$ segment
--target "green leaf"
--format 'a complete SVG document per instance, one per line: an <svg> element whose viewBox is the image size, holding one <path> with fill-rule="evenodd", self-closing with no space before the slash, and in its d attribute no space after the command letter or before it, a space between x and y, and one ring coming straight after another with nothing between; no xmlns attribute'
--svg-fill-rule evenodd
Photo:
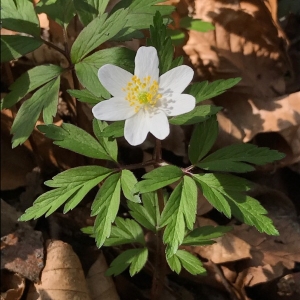
<svg viewBox="0 0 300 300"><path fill-rule="evenodd" d="M110 236L112 224L115 220L117 213L119 209L120 201L120 173L115 174L107 178L97 194L94 201L92 205L92 211L91 215L96 217L94 227L96 239L97 246L100 247L104 244L105 240Z"/></svg>
<svg viewBox="0 0 300 300"><path fill-rule="evenodd" d="M229 226L204 226L195 229L188 234L184 239L182 244L185 245L194 245L192 246L200 245L198 246L209 245L215 243L214 239L222 236L226 233L233 229Z"/></svg>
<svg viewBox="0 0 300 300"><path fill-rule="evenodd" d="M106 127L101 134L101 136L108 137L116 138L124 136L124 131L125 121L116 121Z"/></svg>
<svg viewBox="0 0 300 300"><path fill-rule="evenodd" d="M101 16L97 17L82 30L75 41L71 49L71 57L72 63L76 64L82 59L89 53L96 48L106 41L110 39L118 33L125 25L127 21L127 10L118 10L108 18L106 13L102 14Z"/></svg>
<svg viewBox="0 0 300 300"><path fill-rule="evenodd" d="M135 54L133 51L123 47L117 47L101 50L91 55L75 65L76 73L81 84L85 87L96 96L105 98L106 99L110 97L110 95L106 89L102 85L99 80L98 75L99 68L106 64L112 64L120 67L132 73L134 68L134 60ZM89 76L86 75L89 74Z"/></svg>
<svg viewBox="0 0 300 300"><path fill-rule="evenodd" d="M58 101L58 96L60 84L60 77L58 77L47 83L37 91L36 91L32 97L24 102L20 108L14 121L11 129L11 133L14 134L12 141L12 147L14 148L19 145L23 143L27 140L33 129L42 111L43 113L43 119L46 124L52 123L53 118L56 114Z"/></svg>
<svg viewBox="0 0 300 300"><path fill-rule="evenodd" d="M218 123L216 117L212 116L207 120L196 125L191 137L190 144L188 150L188 155L191 162L194 165L202 159L209 151L215 142L217 138L218 132Z"/></svg>
<svg viewBox="0 0 300 300"><path fill-rule="evenodd" d="M169 119L169 123L175 125L190 125L206 121L209 117L218 113L222 108L223 107L219 107L212 105L202 105L200 106L196 106L193 110L189 112Z"/></svg>
<svg viewBox="0 0 300 300"><path fill-rule="evenodd" d="M118 148L116 140L109 138L103 137L101 134L106 127L107 127L107 123L106 122L95 119L93 119L93 129L94 133L100 144L106 152L107 156L111 157L111 160L117 162L118 150Z"/></svg>
<svg viewBox="0 0 300 300"><path fill-rule="evenodd" d="M144 246L145 242L143 230L141 226L135 221L130 219L125 219L118 217L115 220L115 225L113 226L112 227L110 236L106 240L104 243L104 246L116 246L124 244L137 243L138 243Z"/></svg>
<svg viewBox="0 0 300 300"><path fill-rule="evenodd" d="M78 204L89 191L111 173L110 169L105 168L98 166L85 166L83 167L79 167L67 170L53 177L53 179L45 182L46 185L50 187L55 187L56 189L48 191L37 198L32 207L28 208L19 220L22 221L26 221L38 218L45 214L48 216L55 211L68 200L68 203L66 204L65 211L72 209Z"/></svg>
<svg viewBox="0 0 300 300"><path fill-rule="evenodd" d="M223 93L228 89L240 82L241 78L232 78L228 79L222 79L214 81L210 83L208 81L204 81L200 83L196 83L188 87L185 92L186 93L193 95L196 99L196 103L212 98L219 95Z"/></svg>
<svg viewBox="0 0 300 300"><path fill-rule="evenodd" d="M183 268L184 268L190 273L193 275L199 275L197 274L205 275L206 271L202 264L200 260L190 253L184 250L178 250L175 255L178 257L181 263Z"/></svg>
<svg viewBox="0 0 300 300"><path fill-rule="evenodd" d="M192 176L196 182L201 188L205 197L215 208L224 213L227 217L231 217L231 212L236 218L245 223L256 227L261 232L273 235L277 235L278 233L273 224L271 219L270 219L264 215L268 212L258 203L260 202L245 194L254 184L248 181L248 180L231 175L221 174L198 174Z"/></svg>
<svg viewBox="0 0 300 300"><path fill-rule="evenodd" d="M163 238L164 243L167 244L167 250L166 248L167 258L175 254L180 244L182 244L186 227L192 231L195 221L196 217L197 201L197 188L195 183L191 177L184 176L183 180L179 183L172 193L162 213L161 218L160 227L166 226L164 233Z"/></svg>
<svg viewBox="0 0 300 300"><path fill-rule="evenodd" d="M158 53L159 63L160 75L166 73L170 68L172 63L174 50L171 39L167 34L167 28L163 21L163 18L158 11L153 18L153 25L150 26L150 38L147 39L147 46L152 46L156 48Z"/></svg>
<svg viewBox="0 0 300 300"><path fill-rule="evenodd" d="M130 249L123 252L115 259L114 259L109 268L104 275L109 276L113 275L116 276L120 274L124 271L130 266L130 270L129 271L131 276L135 275L137 273L143 268L147 261L148 255L148 249L146 248L140 248L136 249Z"/></svg>
<svg viewBox="0 0 300 300"><path fill-rule="evenodd" d="M170 269L178 274L180 273L182 268L181 263L179 259L176 255L174 255L170 257L165 258L167 259L168 266L169 264Z"/></svg>
<svg viewBox="0 0 300 300"><path fill-rule="evenodd" d="M141 178L145 179L145 180L138 182L136 186L136 190L141 193L144 193L151 192L175 182L180 179L183 175L183 173L181 169L175 166L171 165L166 165L168 166L163 166L155 169L146 174Z"/></svg>
<svg viewBox="0 0 300 300"><path fill-rule="evenodd" d="M7 62L11 60L16 59L30 52L31 52L39 47L43 44L42 41L37 40L30 37L17 35L1 35L1 62Z"/></svg>
<svg viewBox="0 0 300 300"><path fill-rule="evenodd" d="M1 15L2 27L8 29L18 32L22 32L38 37L40 36L40 32L39 21L37 16L35 12L33 4L31 0L1 0Z"/></svg>
<svg viewBox="0 0 300 300"><path fill-rule="evenodd" d="M103 159L112 160L112 158L106 154L106 150L99 144L95 138L82 129L76 126L71 124L63 123L61 127L52 124L48 125L41 125L37 126L40 131L45 134L46 137L53 139L55 144L61 147L75 152L88 157L99 159Z"/></svg>
<svg viewBox="0 0 300 300"><path fill-rule="evenodd" d="M186 38L186 34L181 30L177 29L171 29L167 28L167 33L170 37L172 41L175 46L183 45Z"/></svg>
<svg viewBox="0 0 300 300"><path fill-rule="evenodd" d="M148 229L154 232L156 232L156 228L159 222L159 210L158 205L157 194L153 192L149 193L146 193L142 195L142 204L134 203L130 201L128 201L128 207L130 210L129 212L134 219L143 226Z"/></svg>
<svg viewBox="0 0 300 300"><path fill-rule="evenodd" d="M121 175L121 185L124 195L128 200L136 203L140 203L141 201L139 195L134 194L134 186L136 185L137 181L136 177L134 175L131 171L127 170L122 170Z"/></svg>
<svg viewBox="0 0 300 300"><path fill-rule="evenodd" d="M238 220L239 220L251 226L255 226L258 231L266 233L270 235L279 235L279 233L273 224L273 221L265 215L267 212L261 205L257 200L249 196L238 193L231 192L227 194L232 213Z"/></svg>
<svg viewBox="0 0 300 300"><path fill-rule="evenodd" d="M74 0L74 6L78 15L79 18L83 25L86 26L94 19L100 15L103 14L106 8L109 1L110 0L104 0L98 1L100 0Z"/></svg>
<svg viewBox="0 0 300 300"><path fill-rule="evenodd" d="M47 14L49 17L61 26L65 28L66 28L69 23L75 14L75 8L74 10L73 0L40 0L36 5L36 11L38 14L43 13Z"/></svg>
<svg viewBox="0 0 300 300"><path fill-rule="evenodd" d="M275 150L271 150L268 148L262 147L258 147L254 145L250 144L235 144L222 148L209 155L198 163L197 162L197 167L212 171L220 171L242 173L251 171L256 170L251 164L261 165L272 162L276 160L279 160L285 157L285 155Z"/></svg>
<svg viewBox="0 0 300 300"><path fill-rule="evenodd" d="M185 28L189 30L193 30L201 32L205 32L210 31L215 29L215 28L210 22L206 22L199 19L193 19L192 17L188 17L188 16L181 19L180 20L180 26L181 28Z"/></svg>
<svg viewBox="0 0 300 300"><path fill-rule="evenodd" d="M227 195L229 191L230 192L234 191L235 192L246 193L253 185L250 181L232 175L226 174L214 174L198 174L192 175L197 184L201 189L205 198L219 211L225 214L226 217L231 218L231 210L227 198L223 195Z"/></svg>
<svg viewBox="0 0 300 300"><path fill-rule="evenodd" d="M118 33L113 39L119 41L131 40L133 38L143 38L144 36L140 30L141 29L148 29L153 23L153 17L157 11L163 16L168 16L174 11L175 7L170 5L154 5L164 1L158 0L123 0L116 4L112 11L116 11L119 9L124 8L128 9L128 21L125 28Z"/></svg>
<svg viewBox="0 0 300 300"><path fill-rule="evenodd" d="M80 231L86 234L92 236L90 237L94 237L94 227L92 226L89 226L79 229L82 230Z"/></svg>
<svg viewBox="0 0 300 300"><path fill-rule="evenodd" d="M54 65L45 65L41 66L38 66L31 69L20 76L9 88L12 91L4 97L2 101L1 109L8 108L12 106L20 100L27 94L32 91L60 75L64 71L61 67Z"/></svg>
<svg viewBox="0 0 300 300"><path fill-rule="evenodd" d="M86 89L82 90L70 90L70 89L66 91L71 95L71 96L76 98L78 100L82 102L88 103L91 104L96 104L103 100L103 98L99 97L96 96Z"/></svg>

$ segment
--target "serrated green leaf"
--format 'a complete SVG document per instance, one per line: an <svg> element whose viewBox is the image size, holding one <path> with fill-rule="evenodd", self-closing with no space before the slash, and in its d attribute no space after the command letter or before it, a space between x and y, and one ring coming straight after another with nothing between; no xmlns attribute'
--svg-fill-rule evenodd
<svg viewBox="0 0 300 300"><path fill-rule="evenodd" d="M179 259L176 255L171 256L166 258L167 260L168 266L169 264L170 269L178 274L180 273L182 268L181 263Z"/></svg>
<svg viewBox="0 0 300 300"><path fill-rule="evenodd" d="M20 108L14 121L10 132L14 135L12 141L12 147L14 148L19 145L23 143L27 140L33 129L42 111L43 113L43 119L46 124L52 123L53 118L56 114L58 101L58 97L60 82L60 76L47 83L37 91L36 91L32 97L24 102Z"/></svg>
<svg viewBox="0 0 300 300"><path fill-rule="evenodd" d="M196 98L196 103L215 97L223 93L228 89L240 82L241 78L231 78L229 79L222 79L214 81L210 83L208 81L204 81L199 83L196 83L188 87L185 92L186 93L190 94Z"/></svg>
<svg viewBox="0 0 300 300"><path fill-rule="evenodd" d="M256 170L251 164L261 165L282 159L285 155L275 150L271 150L268 148L262 147L258 147L254 145L250 144L235 144L222 148L209 155L198 163L197 162L197 167L212 171L220 171L242 173L251 171Z"/></svg>
<svg viewBox="0 0 300 300"><path fill-rule="evenodd" d="M128 206L130 210L129 212L134 219L143 226L148 229L154 232L156 232L156 228L159 222L159 215L158 202L156 193L152 192L153 193L146 193L142 195L142 204L134 203L130 201L127 202Z"/></svg>
<svg viewBox="0 0 300 300"><path fill-rule="evenodd" d="M175 255L178 257L181 263L183 268L184 268L190 273L193 275L199 275L197 274L205 275L206 273L206 271L202 264L200 260L190 253L184 250L178 250Z"/></svg>
<svg viewBox="0 0 300 300"><path fill-rule="evenodd" d="M209 151L215 142L217 138L218 132L218 124L216 116L212 116L204 122L197 124L192 134L188 151L188 155L191 162L194 165L202 159Z"/></svg>
<svg viewBox="0 0 300 300"><path fill-rule="evenodd" d="M103 148L108 156L114 161L117 162L118 150L118 148L116 140L114 139L103 137L101 134L106 127L108 126L106 122L95 119L93 119L93 129L94 133L100 144Z"/></svg>
<svg viewBox="0 0 300 300"><path fill-rule="evenodd" d="M91 215L96 217L94 227L96 239L97 246L101 247L107 238L110 236L112 224L115 220L117 213L119 209L120 201L120 173L112 175L106 179L96 196L94 201L92 205L92 211Z"/></svg>
<svg viewBox="0 0 300 300"><path fill-rule="evenodd" d="M136 178L132 172L128 170L122 170L121 175L121 185L124 196L130 201L137 203L140 203L141 201L139 195L135 194L134 191L134 187L137 183L138 182Z"/></svg>
<svg viewBox="0 0 300 300"><path fill-rule="evenodd" d="M142 270L142 269L146 263L148 258L148 249L143 247L137 255L136 254L132 261L129 270L130 276L133 276Z"/></svg>
<svg viewBox="0 0 300 300"><path fill-rule="evenodd" d="M112 275L116 276L120 274L124 271L130 266L130 275L132 276L139 272L142 269L146 262L148 257L148 249L146 248L140 248L136 249L130 249L123 252L115 259L114 259L109 268L104 275L108 276L112 276Z"/></svg>
<svg viewBox="0 0 300 300"><path fill-rule="evenodd" d="M181 169L175 166L171 165L166 165L168 166L163 166L155 169L146 174L141 178L145 179L145 180L138 182L136 186L136 191L143 193L151 192L168 185L175 182L180 179L183 175L183 173Z"/></svg>
<svg viewBox="0 0 300 300"><path fill-rule="evenodd" d="M79 18L83 25L86 26L96 17L104 13L106 8L109 1L110 0L100 0L102 1L96 0L74 0L74 6L78 15Z"/></svg>
<svg viewBox="0 0 300 300"><path fill-rule="evenodd" d="M38 66L31 69L20 76L9 88L12 91L4 97L1 104L1 109L8 108L12 106L20 100L27 94L32 91L60 75L64 71L61 67L54 65L45 65L41 66Z"/></svg>
<svg viewBox="0 0 300 300"><path fill-rule="evenodd" d="M186 16L188 17L181 18L180 21L180 26L181 28L185 28L189 30L193 30L201 32L205 32L210 31L215 29L215 28L210 22L206 22L199 19L193 19L192 17Z"/></svg>
<svg viewBox="0 0 300 300"><path fill-rule="evenodd" d="M209 117L218 113L222 108L223 107L219 107L212 105L202 105L200 106L196 106L193 110L189 112L169 119L169 123L175 125L190 125L206 121Z"/></svg>
<svg viewBox="0 0 300 300"><path fill-rule="evenodd" d="M91 104L96 104L104 100L103 98L95 96L95 95L86 89L80 90L70 90L70 89L66 91L71 95L71 96L76 98L79 101Z"/></svg>
<svg viewBox="0 0 300 300"><path fill-rule="evenodd" d="M244 193L249 190L253 185L252 183L245 179L237 177L232 175L226 174L194 174L193 177L197 184L201 189L204 196L217 210L225 214L226 217L231 218L231 210L227 200L224 195L232 191L237 192Z"/></svg>
<svg viewBox="0 0 300 300"><path fill-rule="evenodd" d="M232 213L237 219L249 225L254 226L259 232L263 232L272 235L279 235L279 233L273 224L273 221L265 215L267 212L261 205L257 200L249 196L238 193L231 192L227 194Z"/></svg>
<svg viewBox="0 0 300 300"><path fill-rule="evenodd" d="M184 176L183 180L179 183L172 193L162 213L161 218L160 227L166 226L164 233L163 238L164 243L167 244L167 250L166 248L167 258L175 254L179 246L183 241L186 227L192 231L194 223L196 218L197 198L197 188L195 183L191 177Z"/></svg>
<svg viewBox="0 0 300 300"><path fill-rule="evenodd" d="M215 243L214 239L222 236L226 233L233 229L229 226L204 226L195 229L188 234L184 239L182 245L194 245L192 246L201 245L199 246L205 245L209 245Z"/></svg>
<svg viewBox="0 0 300 300"><path fill-rule="evenodd" d="M78 78L82 85L95 95L106 99L110 97L110 95L106 89L102 85L99 80L98 75L99 68L106 64L112 64L120 67L132 73L134 68L134 58L135 54L133 51L123 47L116 47L98 51L83 60L75 65L76 75L77 73ZM90 76L86 76L87 73Z"/></svg>
<svg viewBox="0 0 300 300"><path fill-rule="evenodd" d="M61 26L65 28L66 28L69 23L75 14L75 8L74 10L73 0L40 0L36 5L36 10L37 14L44 13Z"/></svg>
<svg viewBox="0 0 300 300"><path fill-rule="evenodd" d="M144 246L145 242L143 230L139 224L135 221L130 219L125 219L118 217L117 217L115 221L115 225L112 226L111 233L104 243L104 246L116 246L124 244L134 243L138 243Z"/></svg>
<svg viewBox="0 0 300 300"><path fill-rule="evenodd" d="M172 63L174 50L171 39L167 34L167 28L163 21L163 19L160 13L157 11L153 19L153 25L150 26L150 38L147 39L147 46L152 46L156 48L159 60L159 65L160 75L166 73L170 68Z"/></svg>
<svg viewBox="0 0 300 300"><path fill-rule="evenodd" d="M7 62L11 60L16 59L30 52L31 52L39 47L43 44L43 42L30 37L17 35L1 35L1 62Z"/></svg>
<svg viewBox="0 0 300 300"><path fill-rule="evenodd" d="M112 158L106 154L105 150L98 142L98 141L85 131L82 129L74 125L66 123L63 123L62 126L56 126L52 124L48 125L40 125L36 127L41 131L45 136L54 140L53 143L61 147L75 152L85 156L93 158L102 159L112 160Z"/></svg>
<svg viewBox="0 0 300 300"><path fill-rule="evenodd" d="M119 9L124 8L128 9L128 21L125 28L118 33L113 39L117 41L123 41L130 40L133 38L143 38L144 36L140 30L143 29L148 29L153 23L153 17L157 11L163 16L168 16L174 11L175 7L170 5L155 5L164 1L158 0L127 0L123 0L116 4L114 8L113 7L113 12Z"/></svg>
<svg viewBox="0 0 300 300"><path fill-rule="evenodd" d="M28 0L1 0L1 15L2 27L8 29L18 32L22 32L38 37L40 36L40 32L39 21L34 9L32 1Z"/></svg>
<svg viewBox="0 0 300 300"><path fill-rule="evenodd" d="M105 168L98 166L85 166L83 167L79 167L67 170L53 177L53 179L45 182L46 185L50 187L55 187L56 189L47 192L38 197L31 207L26 210L24 214L20 217L19 221L27 221L34 218L35 219L45 214L48 216L55 211L68 200L72 202L72 199L77 199L67 208L71 209L75 207L75 202L78 204L89 191L111 173L110 169Z"/></svg>
<svg viewBox="0 0 300 300"><path fill-rule="evenodd" d="M106 127L101 134L101 136L108 137L116 138L124 136L124 131L125 121L116 121Z"/></svg>
<svg viewBox="0 0 300 300"><path fill-rule="evenodd" d="M118 33L125 25L127 21L128 15L127 17L128 11L121 9L112 14L109 18L106 13L105 13L98 17L97 17L82 30L77 38L74 43L71 49L71 57L72 63L76 64L82 59L89 53L96 48L106 41L110 39Z"/></svg>

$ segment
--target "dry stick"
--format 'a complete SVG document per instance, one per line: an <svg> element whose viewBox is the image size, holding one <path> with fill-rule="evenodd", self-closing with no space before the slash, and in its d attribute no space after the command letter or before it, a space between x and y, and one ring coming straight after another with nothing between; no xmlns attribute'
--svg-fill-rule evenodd
<svg viewBox="0 0 300 300"><path fill-rule="evenodd" d="M166 267L165 251L164 246L162 242L163 236L163 230L158 230L156 236L156 250L155 265L152 284L151 295L152 300L159 300L163 290L165 277L166 273ZM158 165L162 159L161 148L161 141L156 138L155 156L155 160ZM164 203L163 190L159 189L157 192L158 198L159 212L162 213L164 207Z"/></svg>
<svg viewBox="0 0 300 300"><path fill-rule="evenodd" d="M231 299L234 300L246 300L228 281L225 277L220 267L213 262L214 261L209 260L209 263L215 272L219 277L221 282L230 295Z"/></svg>

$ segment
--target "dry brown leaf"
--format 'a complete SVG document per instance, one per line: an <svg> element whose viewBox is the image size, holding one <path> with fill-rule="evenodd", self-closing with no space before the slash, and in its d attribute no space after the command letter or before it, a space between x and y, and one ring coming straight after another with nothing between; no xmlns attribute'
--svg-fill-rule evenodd
<svg viewBox="0 0 300 300"><path fill-rule="evenodd" d="M40 273L44 265L43 261L44 257L44 251L41 232L35 231L31 228L25 227L5 236L1 237L1 269L6 269L18 273L24 277L30 279L31 281L38 282Z"/></svg>
<svg viewBox="0 0 300 300"><path fill-rule="evenodd" d="M185 53L188 55L197 72L198 78L214 79L219 78L242 77L238 90L243 93L262 98L270 98L284 94L285 90L284 74L288 71L289 62L286 52L286 47L287 43L284 38L281 30L275 25L270 12L263 1L258 0L246 1L194 0L196 1L189 1L193 10L193 17L214 23L215 31L211 31L204 33L194 31L190 31L190 36L188 41L184 48Z"/></svg>
<svg viewBox="0 0 300 300"><path fill-rule="evenodd" d="M16 273L12 273L5 270L1 270L1 300L20 300L24 292L25 286L25 279L18 274Z"/></svg>
<svg viewBox="0 0 300 300"><path fill-rule="evenodd" d="M19 212L13 207L1 199L1 237L13 232L17 229L19 225L17 220L21 215L21 213ZM22 223L20 224L24 224L26 223Z"/></svg>
<svg viewBox="0 0 300 300"><path fill-rule="evenodd" d="M111 277L105 276L105 273L108 267L104 256L102 252L97 259L90 269L87 275L86 279L88 288L90 292L91 298L93 300L119 300L120 298L117 292L113 281Z"/></svg>
<svg viewBox="0 0 300 300"><path fill-rule="evenodd" d="M47 250L47 257L46 264L41 276L41 284L34 284L30 289L27 296L27 300L57 299L70 300L91 300L87 289L83 271L79 260L77 256L73 251L71 246L61 241L54 241L49 243Z"/></svg>
<svg viewBox="0 0 300 300"><path fill-rule="evenodd" d="M251 248L249 244L240 238L229 232L222 237L216 239L216 243L211 245L204 246L200 246L190 247L191 251L200 255L200 256L212 261L212 262L217 264L241 260L244 259L251 258L250 249ZM211 220L200 217L198 217L197 222L199 226L212 225L218 225Z"/></svg>

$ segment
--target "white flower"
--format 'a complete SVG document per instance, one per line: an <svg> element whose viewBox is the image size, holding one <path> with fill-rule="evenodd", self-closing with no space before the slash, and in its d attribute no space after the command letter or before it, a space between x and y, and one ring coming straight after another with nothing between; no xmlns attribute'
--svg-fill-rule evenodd
<svg viewBox="0 0 300 300"><path fill-rule="evenodd" d="M125 139L132 145L139 145L146 139L148 132L152 133L155 137L161 140L166 138L170 132L168 116L175 116L186 113L194 109L195 105L195 98L189 94L181 94L191 81L193 77L194 71L189 67L184 65L172 69L159 77L159 62L156 49L153 47L140 47L137 52L135 59L135 66L134 75L119 67L109 64L104 65L99 69L98 74L99 79L102 84L113 97L95 105L92 110L94 117L100 120L111 121L125 120L124 135Z"/></svg>

